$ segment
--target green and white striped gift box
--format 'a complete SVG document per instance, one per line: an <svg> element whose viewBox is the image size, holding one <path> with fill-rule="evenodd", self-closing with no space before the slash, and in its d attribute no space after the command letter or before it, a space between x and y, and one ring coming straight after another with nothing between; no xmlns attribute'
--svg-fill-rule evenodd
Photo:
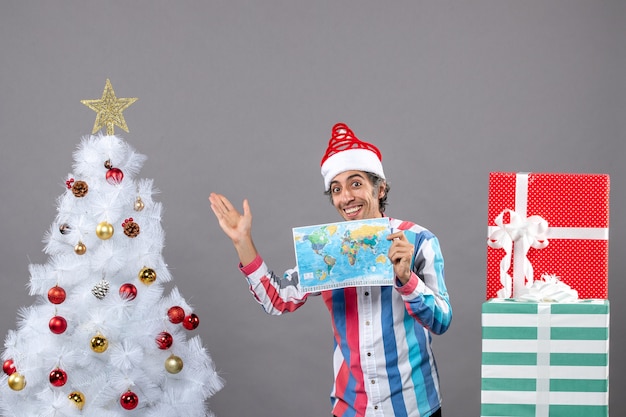
<svg viewBox="0 0 626 417"><path fill-rule="evenodd" d="M483 302L482 313L482 344L481 417L608 417L609 332L609 300L581 300L571 303L543 303L498 299Z"/></svg>

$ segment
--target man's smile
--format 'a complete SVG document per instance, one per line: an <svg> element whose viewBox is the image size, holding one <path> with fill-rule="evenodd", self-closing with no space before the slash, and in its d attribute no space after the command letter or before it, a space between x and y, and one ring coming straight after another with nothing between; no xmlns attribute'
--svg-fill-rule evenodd
<svg viewBox="0 0 626 417"><path fill-rule="evenodd" d="M362 207L362 205L357 205L359 206L354 206L348 207L343 209L344 213L348 216L350 216L354 215L360 211Z"/></svg>

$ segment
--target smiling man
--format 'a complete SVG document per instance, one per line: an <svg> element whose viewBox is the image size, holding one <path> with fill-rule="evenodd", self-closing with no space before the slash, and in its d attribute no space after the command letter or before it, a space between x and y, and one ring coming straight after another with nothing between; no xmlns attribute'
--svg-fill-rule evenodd
<svg viewBox="0 0 626 417"><path fill-rule="evenodd" d="M322 296L330 314L334 337L333 363L335 379L331 392L332 415L338 417L414 417L441 416L441 396L437 369L431 346L431 334L443 334L451 323L452 311L444 279L444 263L438 240L430 231L414 223L391 218L392 233L387 238L393 241L388 253L396 278L394 286L370 286L342 288L311 294L302 293L298 288L298 271L294 267L280 277L270 270L256 249L251 233L252 216L248 200L243 201L243 215L223 195L212 193L209 198L213 212L225 234L231 238L240 260L239 268L246 277L254 297L269 314L276 315L294 311L304 305L309 296ZM346 124L339 123L334 126L329 144L321 163L325 192L340 215L345 221L384 217L389 188L383 170L381 153L376 146L358 139Z"/></svg>

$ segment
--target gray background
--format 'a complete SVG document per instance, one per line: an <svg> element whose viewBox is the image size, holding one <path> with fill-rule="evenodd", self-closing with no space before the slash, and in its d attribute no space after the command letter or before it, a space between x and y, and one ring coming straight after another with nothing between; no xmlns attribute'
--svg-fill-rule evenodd
<svg viewBox="0 0 626 417"><path fill-rule="evenodd" d="M446 259L446 277L455 313L451 329L433 340L441 375L446 416L478 416L480 407L480 310L485 291L487 181L489 171L591 172L611 174L610 297L612 304L610 404L613 417L626 414L624 336L625 258L626 28L625 1L336 1L78 1L1 1L0 6L0 180L0 286L0 336L15 326L17 309L34 301L27 295L28 263L46 263L41 240L53 221L66 174L71 171L72 153L83 135L90 134L96 115L79 100L100 98L106 78L110 78L117 97L140 97L124 114L131 133L115 130L148 158L139 176L154 179L165 209L162 220L166 235L165 255L176 284L202 320L198 331L228 385L209 401L217 416L328 416L332 341L327 311L318 297L294 314L277 318L265 315L255 303L236 267L236 253L217 225L206 197L212 191L224 193L240 207L244 197L251 200L257 246L271 266L280 273L294 264L291 227L340 220L322 192L319 164L334 122L346 121L360 138L379 144L391 186L389 215L418 222L439 235Z"/></svg>

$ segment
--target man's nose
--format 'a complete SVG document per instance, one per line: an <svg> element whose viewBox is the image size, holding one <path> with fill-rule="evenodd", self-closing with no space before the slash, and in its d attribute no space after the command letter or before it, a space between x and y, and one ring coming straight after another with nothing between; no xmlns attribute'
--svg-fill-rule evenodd
<svg viewBox="0 0 626 417"><path fill-rule="evenodd" d="M341 198L344 202L348 202L353 200L354 198L354 196L351 190L347 188L343 188L341 194Z"/></svg>

